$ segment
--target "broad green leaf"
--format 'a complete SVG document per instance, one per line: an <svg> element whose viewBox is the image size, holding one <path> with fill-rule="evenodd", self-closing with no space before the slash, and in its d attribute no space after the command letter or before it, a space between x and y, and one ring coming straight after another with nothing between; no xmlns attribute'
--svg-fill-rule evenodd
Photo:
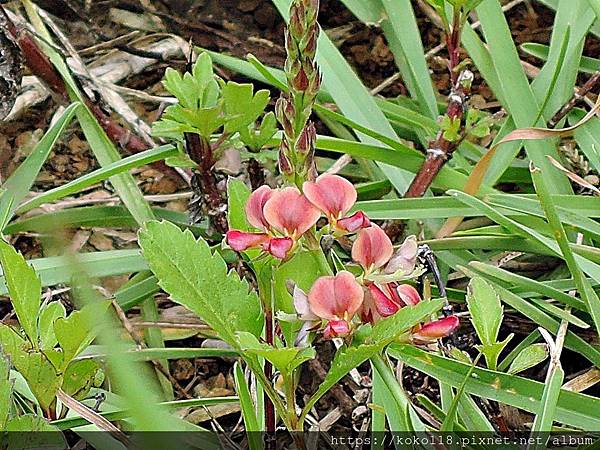
<svg viewBox="0 0 600 450"><path fill-rule="evenodd" d="M49 350L55 347L58 342L54 330L54 322L59 318L63 318L67 315L64 307L60 301L54 301L44 306L40 312L39 321L40 348L43 350Z"/></svg>
<svg viewBox="0 0 600 450"><path fill-rule="evenodd" d="M32 343L37 347L38 335L38 328L37 323L41 300L41 283L33 268L28 264L21 254L16 251L12 246L3 240L0 240L0 262L2 266L3 274L13 306L22 327Z"/></svg>
<svg viewBox="0 0 600 450"><path fill-rule="evenodd" d="M52 404L56 401L56 394L62 383L62 375L58 374L56 369L44 354L36 352L21 352L11 356L12 362L16 369L22 374L39 403L41 408L47 412Z"/></svg>
<svg viewBox="0 0 600 450"><path fill-rule="evenodd" d="M170 295L173 300L194 312L218 333L220 337L235 348L239 349L235 333L239 331L246 331L256 336L260 336L264 321L258 296L251 291L246 281L239 278L238 274L233 271L228 273L226 264L218 254L213 254L205 241L201 238L196 240L190 231L182 231L172 223L152 221L139 234L140 245L151 269L158 278L160 286Z"/></svg>
<svg viewBox="0 0 600 450"><path fill-rule="evenodd" d="M515 356L507 372L510 374L516 374L535 366L545 360L548 356L548 352L547 345L543 343L539 343L528 346Z"/></svg>
<svg viewBox="0 0 600 450"><path fill-rule="evenodd" d="M295 369L305 362L315 357L316 353L314 348L310 347L285 347L277 348L264 343L259 342L255 335L245 332L240 332L237 334L242 354L251 353L263 357L272 363L274 367L278 369L284 378L290 377Z"/></svg>
<svg viewBox="0 0 600 450"><path fill-rule="evenodd" d="M471 279L467 289L467 303L471 317L471 320L483 345L490 345L496 343L498 334L503 317L503 309L498 295L492 286L481 278L478 277Z"/></svg>
<svg viewBox="0 0 600 450"><path fill-rule="evenodd" d="M254 93L254 86L248 83L240 84L230 81L225 86L222 92L227 120L224 131L230 133L237 132L243 128L247 128L249 124L253 124L263 112L270 99L269 90L260 90Z"/></svg>
<svg viewBox="0 0 600 450"><path fill-rule="evenodd" d="M246 218L245 207L251 192L249 188L241 180L234 178L229 178L227 184L228 214L228 221L230 228L245 231L252 229Z"/></svg>
<svg viewBox="0 0 600 450"><path fill-rule="evenodd" d="M100 367L97 362L89 359L74 361L66 368L63 378L62 390L70 396L78 400L82 400L86 398L91 388L94 384L98 373L100 371Z"/></svg>
<svg viewBox="0 0 600 450"><path fill-rule="evenodd" d="M110 303L109 301L99 301L86 304L81 310L72 312L67 318L58 318L54 323L54 332L63 353L61 368L66 368L73 358L86 348L93 340L99 332L99 327L104 325L104 318Z"/></svg>
<svg viewBox="0 0 600 450"><path fill-rule="evenodd" d="M48 423L44 418L31 414L27 414L15 418L10 421L7 426L6 431L8 431L8 450L33 449L56 450L63 450L68 448L64 436L53 426Z"/></svg>

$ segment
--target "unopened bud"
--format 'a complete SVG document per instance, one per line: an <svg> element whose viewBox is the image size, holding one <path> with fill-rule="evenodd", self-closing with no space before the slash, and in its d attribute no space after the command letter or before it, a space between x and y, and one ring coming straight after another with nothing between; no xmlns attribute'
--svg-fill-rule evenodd
<svg viewBox="0 0 600 450"><path fill-rule="evenodd" d="M292 86L291 86L294 90L302 92L306 91L309 86L309 80L305 71L304 68L300 68L299 72L297 74L293 79L292 82Z"/></svg>
<svg viewBox="0 0 600 450"><path fill-rule="evenodd" d="M302 131L297 142L296 147L296 151L304 155L309 154L314 148L315 143L316 139L316 130L314 124L311 122L309 122Z"/></svg>
<svg viewBox="0 0 600 450"><path fill-rule="evenodd" d="M283 140L279 152L278 159L279 165L279 169L282 174L289 175L293 174L293 166L284 148L284 142Z"/></svg>
<svg viewBox="0 0 600 450"><path fill-rule="evenodd" d="M295 115L295 110L293 105L289 98L282 94L278 99L275 106L275 110L276 116L278 120L284 129L284 133L288 136L293 136L294 132L293 127L293 122Z"/></svg>

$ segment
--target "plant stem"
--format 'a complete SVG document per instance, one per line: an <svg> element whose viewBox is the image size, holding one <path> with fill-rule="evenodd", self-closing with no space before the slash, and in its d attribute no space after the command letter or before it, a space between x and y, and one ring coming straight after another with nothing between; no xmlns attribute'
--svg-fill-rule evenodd
<svg viewBox="0 0 600 450"><path fill-rule="evenodd" d="M590 77L588 81L573 94L573 95L563 106L550 120L548 123L549 128L555 128L559 122L571 112L580 101L600 83L600 69Z"/></svg>
<svg viewBox="0 0 600 450"><path fill-rule="evenodd" d="M466 132L464 122L466 111L466 104L470 91L473 75L468 69L458 74L458 68L460 61L460 50L461 28L460 11L455 10L451 29L446 31L446 40L449 57L448 67L451 83L451 90L446 115L452 122L460 121L459 138L448 140L443 129L439 131L435 140L430 142L425 161L406 192L405 197L414 198L423 196L443 166L465 137Z"/></svg>

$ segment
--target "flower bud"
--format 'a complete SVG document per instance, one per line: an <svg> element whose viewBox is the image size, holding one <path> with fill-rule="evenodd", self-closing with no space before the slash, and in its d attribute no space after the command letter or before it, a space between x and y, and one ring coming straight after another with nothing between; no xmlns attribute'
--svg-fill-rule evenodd
<svg viewBox="0 0 600 450"><path fill-rule="evenodd" d="M296 144L296 151L301 154L306 155L310 153L314 149L316 138L316 130L314 124L310 121L304 128L301 133Z"/></svg>
<svg viewBox="0 0 600 450"><path fill-rule="evenodd" d="M439 339L449 336L460 326L460 322L457 316L450 316L448 317L431 322L424 325L417 331L413 333L413 339L425 341Z"/></svg>
<svg viewBox="0 0 600 450"><path fill-rule="evenodd" d="M279 169L281 174L287 175L291 175L295 172L292 164L286 153L287 142L283 140L279 150L278 159Z"/></svg>

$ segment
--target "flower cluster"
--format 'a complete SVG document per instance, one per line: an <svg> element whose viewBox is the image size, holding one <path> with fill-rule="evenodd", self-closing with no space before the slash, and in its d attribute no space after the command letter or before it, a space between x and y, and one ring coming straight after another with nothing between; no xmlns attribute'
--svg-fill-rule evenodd
<svg viewBox="0 0 600 450"><path fill-rule="evenodd" d="M390 239L378 225L372 223L362 211L348 215L357 199L357 193L352 183L337 175L323 174L314 181L308 181L303 184L303 192L294 187L275 189L264 186L252 193L246 206L247 221L260 231L254 232L231 230L227 233L226 241L236 252L256 247L278 259L288 258L295 250L303 235L313 228L322 214L327 218L329 234L339 236L357 233L351 251L352 260L363 269L358 277L346 270L339 271L335 276L323 276L318 279L307 294L295 286L293 294L297 317L305 323L298 337L301 341L306 338L308 331L320 329L324 322L323 334L327 338L350 336L359 323L374 323L395 313L405 306L415 305L421 301L418 291L406 282L422 273L422 268L417 265L418 244L415 237L410 235L395 252ZM410 338L413 342L425 342L451 334L460 325L457 317L452 316L417 326L411 331Z"/></svg>
<svg viewBox="0 0 600 450"><path fill-rule="evenodd" d="M230 247L237 251L244 251L250 248L259 248L279 259L284 259L289 256L302 236L316 224L322 213L327 217L331 231L338 234L352 233L362 228L370 226L370 222L364 213L358 212L349 217L345 216L356 202L357 194L353 184L339 176L325 174L320 176L314 181L304 182L302 194L296 187L287 187L279 189L273 189L264 185L252 193L246 205L246 214L249 224L261 231L257 232L246 232L238 230L230 230L226 236L226 241Z"/></svg>

